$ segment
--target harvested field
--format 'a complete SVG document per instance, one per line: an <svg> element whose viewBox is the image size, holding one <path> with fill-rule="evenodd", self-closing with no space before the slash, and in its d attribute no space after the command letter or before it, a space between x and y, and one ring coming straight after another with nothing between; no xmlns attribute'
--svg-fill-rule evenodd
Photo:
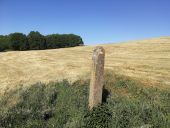
<svg viewBox="0 0 170 128"><path fill-rule="evenodd" d="M40 81L47 83L50 81L54 81L61 80L66 78L73 81L79 78L85 78L90 76L91 61L91 57L92 51L95 46L83 46L78 47L68 48L48 50L34 51L20 51L0 52L0 90L1 90L0 94L2 94L6 91L14 88L18 85L29 85ZM160 38L150 39L113 44L109 44L99 45L104 47L106 52L105 69L111 69L114 73L123 75L128 76L132 78L137 79L149 86L155 86L159 88L170 88L170 37L162 37Z"/></svg>

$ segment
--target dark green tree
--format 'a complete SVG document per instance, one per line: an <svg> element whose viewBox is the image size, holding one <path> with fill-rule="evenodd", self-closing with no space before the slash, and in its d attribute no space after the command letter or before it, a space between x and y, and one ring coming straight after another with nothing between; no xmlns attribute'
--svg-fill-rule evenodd
<svg viewBox="0 0 170 128"><path fill-rule="evenodd" d="M51 49L60 48L59 36L61 35L57 34L50 34L52 35L47 35L46 38L47 49Z"/></svg>
<svg viewBox="0 0 170 128"><path fill-rule="evenodd" d="M70 47L79 46L84 44L82 38L79 36L72 34L60 34L62 35L58 34L53 34L51 35L47 35L46 38L47 47L48 49L61 48Z"/></svg>
<svg viewBox="0 0 170 128"><path fill-rule="evenodd" d="M46 43L45 37L42 35L37 31L32 31L27 35L29 36L27 36L31 51L32 50L39 50L46 49L47 48Z"/></svg>
<svg viewBox="0 0 170 128"><path fill-rule="evenodd" d="M80 36L72 34L66 34L68 35L64 35L66 39L67 45L70 47L79 46L84 45L82 38Z"/></svg>
<svg viewBox="0 0 170 128"><path fill-rule="evenodd" d="M25 35L21 33L14 33L10 34L10 41L12 50L28 50L29 48L29 46L26 35Z"/></svg>
<svg viewBox="0 0 170 128"><path fill-rule="evenodd" d="M11 49L10 48L10 39L8 35L3 36L5 35L0 35L0 51L3 51Z"/></svg>

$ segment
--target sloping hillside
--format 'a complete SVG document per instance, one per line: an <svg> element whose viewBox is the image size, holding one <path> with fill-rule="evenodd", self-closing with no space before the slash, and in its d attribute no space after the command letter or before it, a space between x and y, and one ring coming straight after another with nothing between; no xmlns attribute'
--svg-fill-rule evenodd
<svg viewBox="0 0 170 128"><path fill-rule="evenodd" d="M72 81L80 77L89 77L90 73L91 63L91 57L92 51L95 46L85 46L83 47L79 47L59 49L50 50L34 51L21 51L23 52L16 51L0 53L0 86L1 94L3 94L5 90L11 89L17 87L15 86L21 84L28 85L39 81L46 82L60 80L64 78L67 78ZM137 79L143 82L147 85L152 86L164 87L169 88L170 86L170 37L163 37L159 38L138 41L134 41L122 43L114 44L107 44L103 45L106 52L106 56L105 69L110 69L117 73L132 77L132 78Z"/></svg>

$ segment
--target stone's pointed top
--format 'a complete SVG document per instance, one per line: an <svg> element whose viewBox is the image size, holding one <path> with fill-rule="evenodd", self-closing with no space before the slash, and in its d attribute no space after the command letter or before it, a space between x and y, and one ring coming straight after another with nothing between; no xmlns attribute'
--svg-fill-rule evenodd
<svg viewBox="0 0 170 128"><path fill-rule="evenodd" d="M103 50L103 47L101 46L97 46L94 48L102 48Z"/></svg>
<svg viewBox="0 0 170 128"><path fill-rule="evenodd" d="M94 50L96 49L100 49L104 50L105 49L101 46L96 46Z"/></svg>
<svg viewBox="0 0 170 128"><path fill-rule="evenodd" d="M93 51L92 59L95 60L98 59L95 57L98 57L100 55L105 55L105 51L103 47L101 46L96 46ZM97 59L95 59L95 58L96 58Z"/></svg>
<svg viewBox="0 0 170 128"><path fill-rule="evenodd" d="M94 50L92 51L95 53L100 54L104 54L105 52L104 48L101 46L96 46Z"/></svg>

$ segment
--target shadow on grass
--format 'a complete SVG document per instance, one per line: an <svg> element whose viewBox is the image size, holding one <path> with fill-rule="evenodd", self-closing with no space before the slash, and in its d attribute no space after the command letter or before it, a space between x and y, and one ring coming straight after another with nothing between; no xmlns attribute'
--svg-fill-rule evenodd
<svg viewBox="0 0 170 128"><path fill-rule="evenodd" d="M168 128L170 125L169 118L170 120L169 107L170 95L170 91L166 90L165 91L154 88L144 88L140 83L130 79L122 76L118 76L114 74L110 71L105 73L105 84L103 92L103 104L95 108L91 111L88 110L88 104L89 80L85 81L79 80L71 84L66 80L56 83L50 83L46 85L42 83L38 83L33 85L28 88L23 88L16 90L8 95L4 96L0 101L0 127L5 128L12 128L19 127L30 128L34 127L39 128L83 128L81 127L90 128L94 128L98 127L103 128L118 128L143 127L164 128ZM8 106L8 102L14 101L14 97L18 97L16 102L13 106ZM126 90L128 92L126 95L122 95L122 90Z"/></svg>

